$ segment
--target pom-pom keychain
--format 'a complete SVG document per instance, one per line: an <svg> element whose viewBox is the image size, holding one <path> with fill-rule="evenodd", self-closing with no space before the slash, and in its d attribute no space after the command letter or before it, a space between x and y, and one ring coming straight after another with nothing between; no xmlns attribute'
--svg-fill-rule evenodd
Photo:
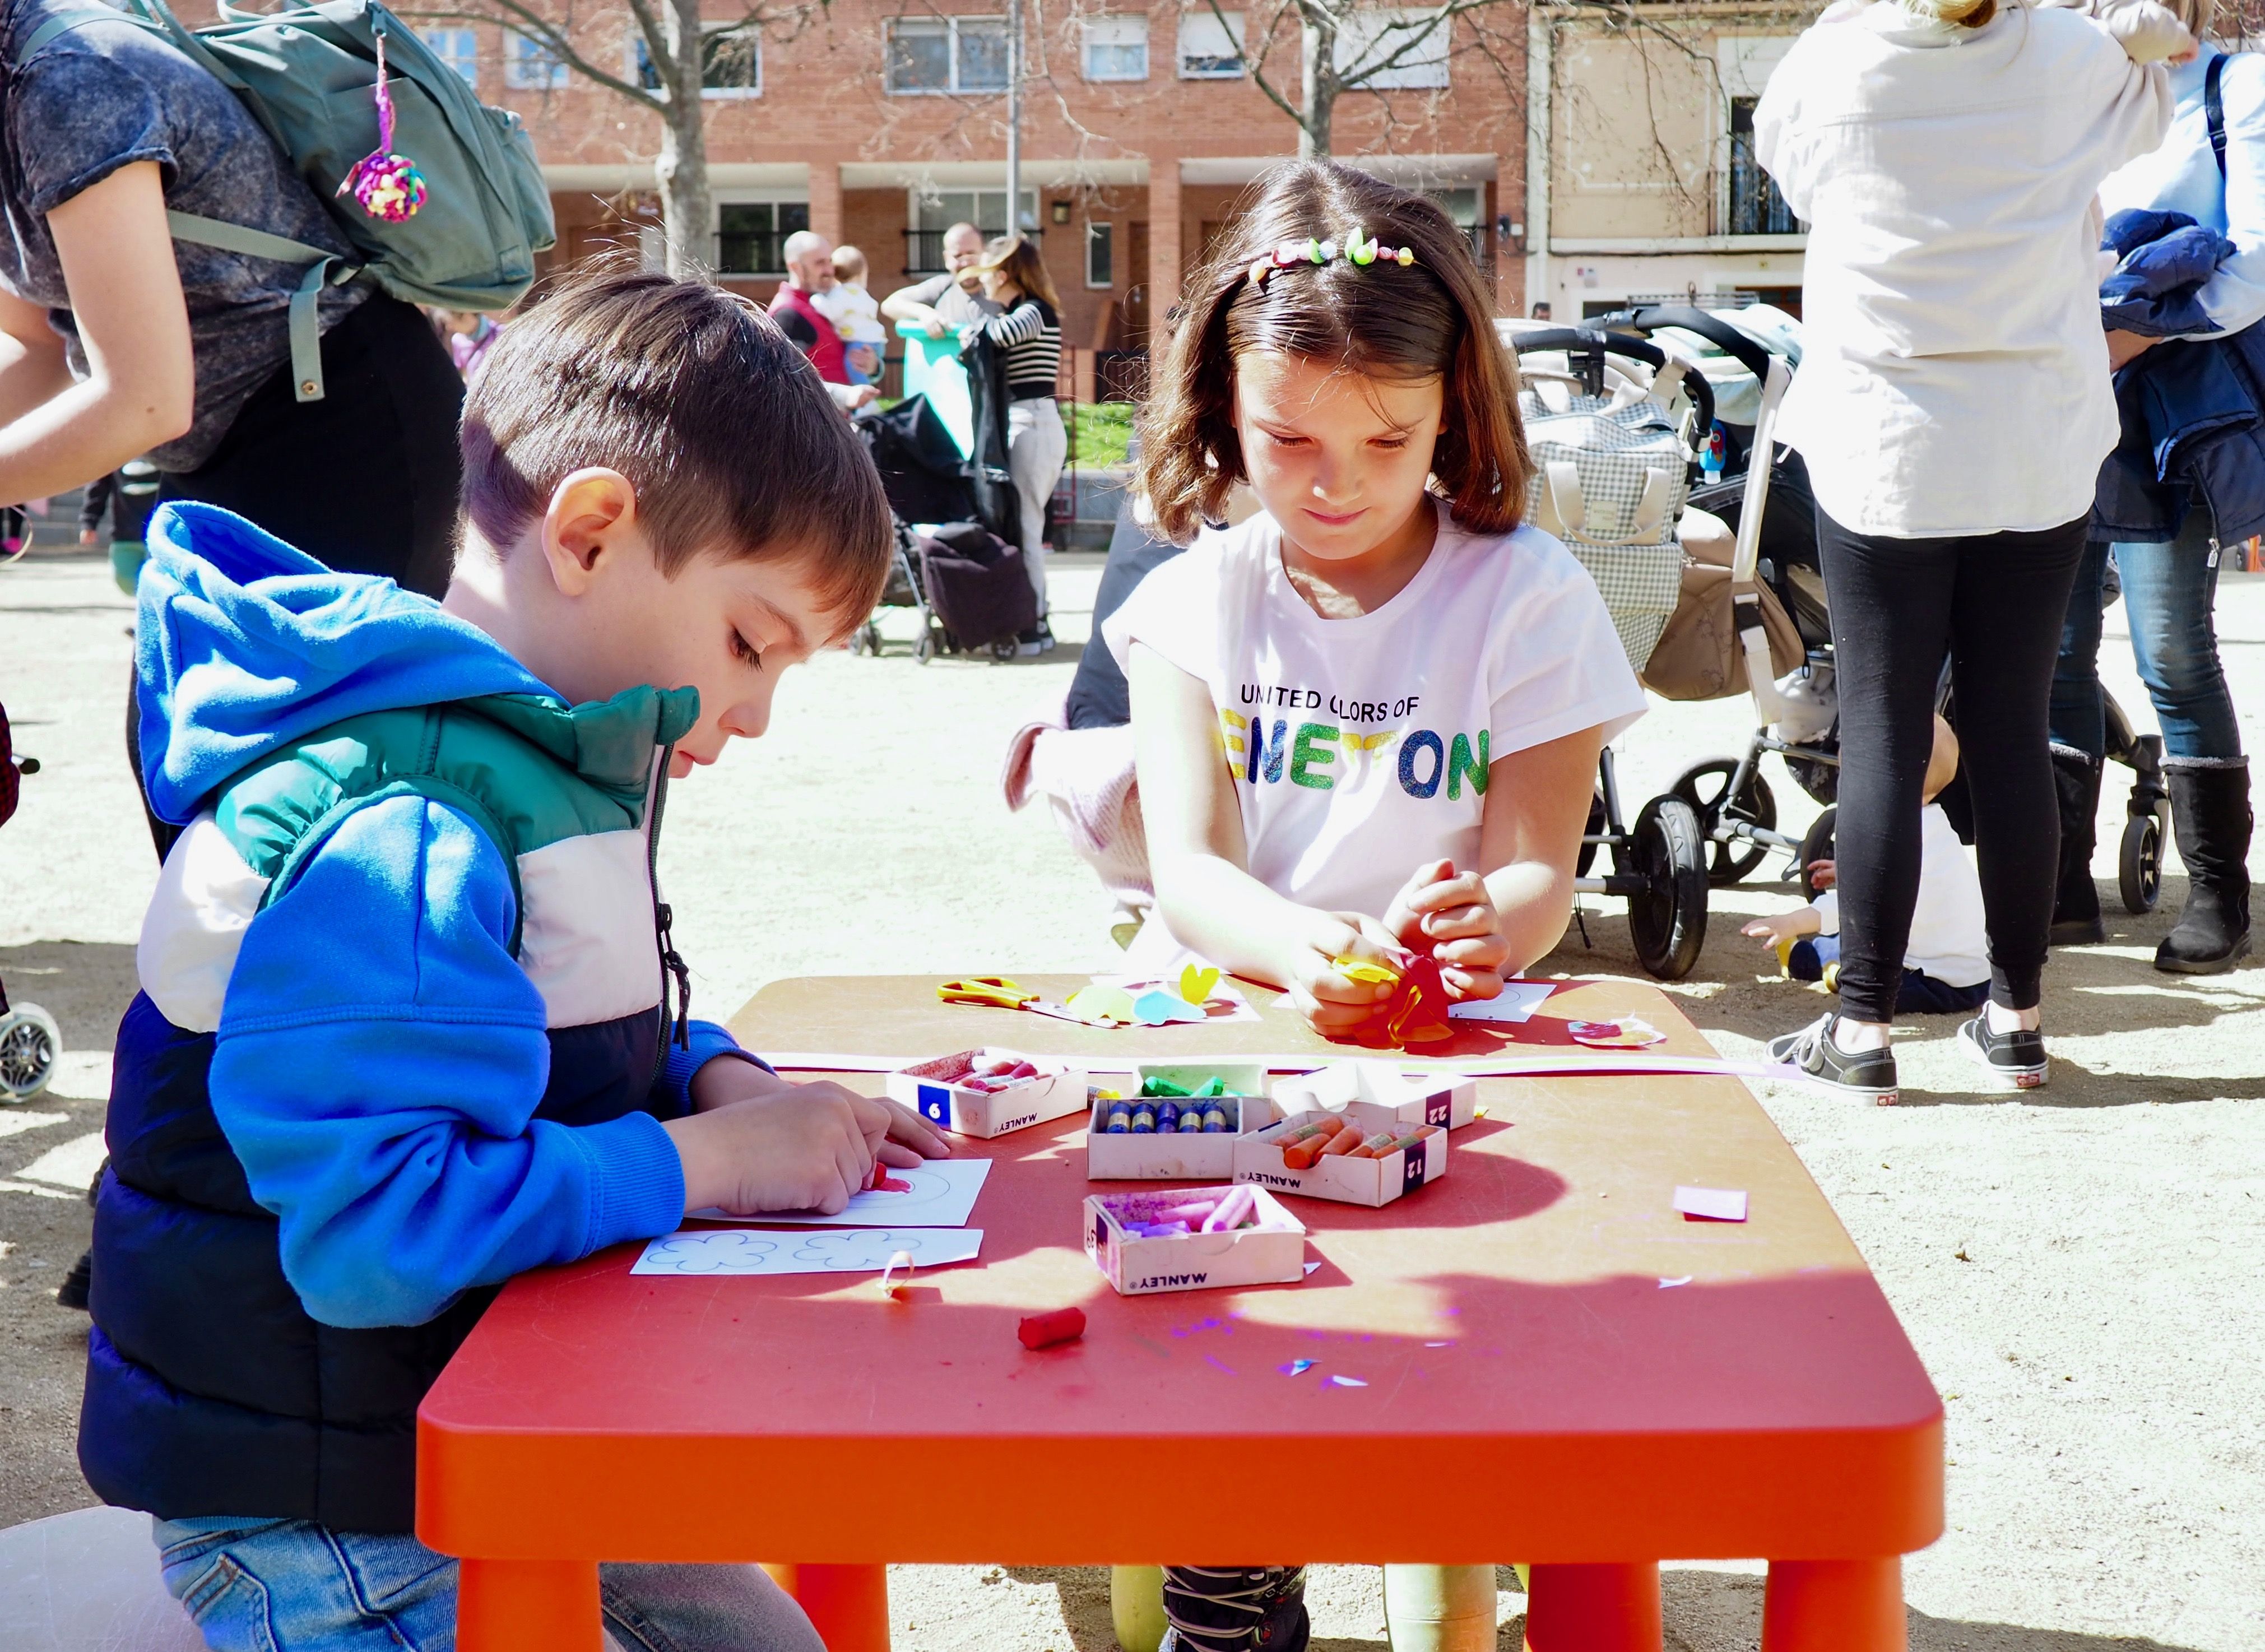
<svg viewBox="0 0 2265 1652"><path fill-rule="evenodd" d="M349 192L370 216L387 222L402 222L417 214L426 199L427 186L421 174L410 160L391 151L396 116L386 69L382 32L375 35L376 74L375 92L379 120L379 146L356 164L342 181L337 193L342 195Z"/></svg>

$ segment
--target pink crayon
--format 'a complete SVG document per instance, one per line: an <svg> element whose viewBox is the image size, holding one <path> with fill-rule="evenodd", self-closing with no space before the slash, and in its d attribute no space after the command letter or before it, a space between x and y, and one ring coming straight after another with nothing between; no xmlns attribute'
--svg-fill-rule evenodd
<svg viewBox="0 0 2265 1652"><path fill-rule="evenodd" d="M1201 1231L1207 1233L1230 1232L1255 1215L1255 1196L1249 1187L1245 1185L1234 1188L1203 1222Z"/></svg>

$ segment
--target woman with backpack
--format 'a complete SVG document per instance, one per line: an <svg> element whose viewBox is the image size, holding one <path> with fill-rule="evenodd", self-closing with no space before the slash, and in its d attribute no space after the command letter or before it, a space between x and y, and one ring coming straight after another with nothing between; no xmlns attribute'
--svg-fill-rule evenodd
<svg viewBox="0 0 2265 1652"><path fill-rule="evenodd" d="M2081 943L2106 938L2090 866L2105 745L2102 692L2097 673L2105 573L2111 554L2122 587L2135 661L2158 714L2176 841L2189 879L2185 909L2153 960L2166 973L2213 973L2231 969L2251 950L2247 854L2253 823L2247 762L2211 621L2222 551L2265 528L2265 461L2247 426L2228 426L2223 389L2240 386L2257 415L2265 408L2265 55L2223 53L2205 45L2198 59L2171 70L2176 113L2164 144L2108 178L2101 193L2112 244L2138 234L2168 251L2167 235L2188 245L2210 231L2217 261L2186 306L2136 310L2121 302L2106 316L2123 440L2101 475L2093 527L2067 612L2053 695L2051 730L2061 804L2062 850L2053 928L2056 942ZM2210 26L2213 0L2166 0L2199 39ZM2178 215L2158 222L2123 216L2134 212ZM2173 455L2167 477L2154 455Z"/></svg>
<svg viewBox="0 0 2265 1652"><path fill-rule="evenodd" d="M456 425L463 390L448 354L418 310L361 280L320 292L320 398L304 400L292 360L289 306L309 266L173 237L167 213L190 214L352 259L354 251L327 208L234 91L164 35L76 0L0 0L0 206L9 229L0 258L0 501L62 493L145 454L164 475L163 497L205 500L235 511L339 570L390 575L407 588L438 595L448 575L458 487Z"/></svg>

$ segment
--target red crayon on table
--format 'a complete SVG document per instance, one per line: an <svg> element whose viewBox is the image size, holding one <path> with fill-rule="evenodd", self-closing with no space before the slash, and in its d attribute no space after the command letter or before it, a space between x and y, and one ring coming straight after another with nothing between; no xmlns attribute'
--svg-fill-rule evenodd
<svg viewBox="0 0 2265 1652"><path fill-rule="evenodd" d="M1081 1338L1086 1328L1086 1318L1082 1309L1074 1306L1023 1318L1018 1322L1017 1337L1026 1349L1036 1350Z"/></svg>
<svg viewBox="0 0 2265 1652"><path fill-rule="evenodd" d="M862 1190L897 1192L910 1192L913 1184L888 1176L885 1164L877 1158L874 1162L870 1177Z"/></svg>

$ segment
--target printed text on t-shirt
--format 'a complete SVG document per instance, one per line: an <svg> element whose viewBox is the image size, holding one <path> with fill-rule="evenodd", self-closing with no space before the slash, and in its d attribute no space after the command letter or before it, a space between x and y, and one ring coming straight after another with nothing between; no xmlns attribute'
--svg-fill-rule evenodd
<svg viewBox="0 0 2265 1652"><path fill-rule="evenodd" d="M1427 728L1366 731L1315 721L1301 721L1293 729L1286 717L1249 717L1224 707L1220 710L1222 743L1230 771L1249 786L1283 782L1320 790L1358 788L1383 774L1415 799L1431 799L1444 788L1450 801L1460 801L1466 781L1475 796L1484 796L1488 776L1489 731L1441 733ZM1315 691L1283 690L1282 706L1307 703L1304 695L1315 693L1315 710L1323 700ZM1375 707L1348 702L1357 710ZM1401 702L1412 710L1416 698ZM1390 748L1398 741L1395 762Z"/></svg>

